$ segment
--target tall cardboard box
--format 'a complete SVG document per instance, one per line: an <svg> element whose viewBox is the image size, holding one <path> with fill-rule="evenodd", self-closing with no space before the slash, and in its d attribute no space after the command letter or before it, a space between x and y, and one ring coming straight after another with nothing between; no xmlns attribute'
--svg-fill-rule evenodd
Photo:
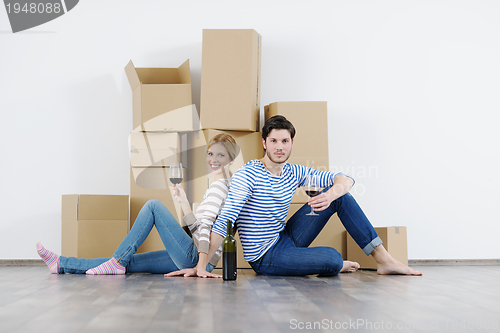
<svg viewBox="0 0 500 333"><path fill-rule="evenodd" d="M78 195L62 195L62 255L80 258L93 258L110 257L115 251L128 233L128 219L129 197L126 195Z"/></svg>
<svg viewBox="0 0 500 333"><path fill-rule="evenodd" d="M211 128L215 129L245 131L259 131L261 58L262 38L254 29L203 29L201 80L200 120L203 129Z"/></svg>
<svg viewBox="0 0 500 333"><path fill-rule="evenodd" d="M187 155L188 163L187 167L188 173L187 181L188 191L188 199L191 203L195 202L199 203L203 200L203 196L208 188L209 184L208 178L209 172L207 164L207 146L211 139L216 135L223 133L231 135L235 140L240 149L239 155L235 159L230 169L234 173L243 165L253 159L258 159L263 157L263 150L260 132L227 131L208 129L187 133Z"/></svg>
<svg viewBox="0 0 500 333"><path fill-rule="evenodd" d="M281 115L287 118L294 126L296 130L292 152L288 162L292 164L299 164L323 171L329 170L328 131L327 106L327 102L315 101L307 102L276 102L264 107L266 121L273 116L277 115ZM306 203L309 198L303 189L299 187L292 199L292 203Z"/></svg>
<svg viewBox="0 0 500 333"><path fill-rule="evenodd" d="M131 60L127 65L125 69L133 94L133 128L148 131L189 131L197 129L198 116L192 102L192 92L189 60L177 68L136 68Z"/></svg>
<svg viewBox="0 0 500 333"><path fill-rule="evenodd" d="M375 229L378 235L382 240L384 246L391 256L402 263L408 266L407 239L407 231L406 227L398 226L400 227L376 227ZM358 262L363 269L376 269L377 265L372 256L367 256L349 234L347 241L347 260Z"/></svg>
<svg viewBox="0 0 500 333"><path fill-rule="evenodd" d="M342 256L345 260L347 257L347 233L342 223L338 217L336 213L335 213L326 224L323 229L316 238L311 244L310 247L322 246L326 246L335 248ZM304 204L291 203L287 216L287 220L301 208ZM307 213L311 212L309 206Z"/></svg>
<svg viewBox="0 0 500 333"><path fill-rule="evenodd" d="M177 220L181 226L183 225L182 218L182 211L179 203L172 195L171 188L171 184L168 179L168 172L169 168L163 167L152 167L146 168L132 167L130 172L131 176L130 181L130 225L132 227L141 209L148 200L156 199L163 203ZM150 234L136 252L140 253L161 250L166 249L155 226L154 226ZM184 168L184 179L187 171ZM186 189L185 183L180 184Z"/></svg>

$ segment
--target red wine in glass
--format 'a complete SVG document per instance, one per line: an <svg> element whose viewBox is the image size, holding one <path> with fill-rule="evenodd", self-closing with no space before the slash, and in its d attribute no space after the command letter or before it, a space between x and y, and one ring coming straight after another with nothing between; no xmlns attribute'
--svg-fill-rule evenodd
<svg viewBox="0 0 500 333"><path fill-rule="evenodd" d="M170 164L169 171L169 178L173 185L181 183L183 179L183 175L182 164L180 163L172 163L174 164Z"/></svg>
<svg viewBox="0 0 500 333"><path fill-rule="evenodd" d="M306 194L310 197L312 197L316 196L321 192L318 190L305 190Z"/></svg>
<svg viewBox="0 0 500 333"><path fill-rule="evenodd" d="M176 184L180 184L182 182L183 178L171 177L173 178L169 178L169 179L171 182L171 183L175 185Z"/></svg>
<svg viewBox="0 0 500 333"><path fill-rule="evenodd" d="M307 175L305 181L304 185L305 187L305 191L308 196L311 197L317 196L320 192L319 180L319 176L317 175ZM315 213L313 208L311 206L311 212L305 215L315 216L319 215Z"/></svg>

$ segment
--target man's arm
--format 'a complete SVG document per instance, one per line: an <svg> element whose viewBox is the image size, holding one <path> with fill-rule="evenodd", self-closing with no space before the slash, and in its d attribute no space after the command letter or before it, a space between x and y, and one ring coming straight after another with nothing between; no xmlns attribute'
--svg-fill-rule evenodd
<svg viewBox="0 0 500 333"><path fill-rule="evenodd" d="M329 190L317 196L313 197L308 200L308 204L316 211L320 211L324 210L329 207L330 203L344 195L349 192L352 187L354 183L354 179L341 174L335 176L333 185Z"/></svg>

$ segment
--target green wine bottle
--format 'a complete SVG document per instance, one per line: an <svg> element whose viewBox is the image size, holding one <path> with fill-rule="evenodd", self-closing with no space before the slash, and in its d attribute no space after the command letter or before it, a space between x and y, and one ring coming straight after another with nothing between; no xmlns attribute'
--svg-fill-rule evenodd
<svg viewBox="0 0 500 333"><path fill-rule="evenodd" d="M236 241L232 234L232 221L228 219L227 224L227 235L223 241L223 280L236 280L237 276L236 266Z"/></svg>

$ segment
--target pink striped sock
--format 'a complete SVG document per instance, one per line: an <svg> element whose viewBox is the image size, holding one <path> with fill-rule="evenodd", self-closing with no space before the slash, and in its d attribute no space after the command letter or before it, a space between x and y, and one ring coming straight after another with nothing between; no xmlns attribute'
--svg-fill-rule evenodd
<svg viewBox="0 0 500 333"><path fill-rule="evenodd" d="M59 266L59 260L60 256L44 248L42 244L39 241L36 246L38 255L40 256L42 260L46 263L48 267L50 272L53 274L58 274Z"/></svg>
<svg viewBox="0 0 500 333"><path fill-rule="evenodd" d="M121 275L125 274L126 270L124 266L119 263L113 256L111 259L92 269L87 270L86 273L88 275Z"/></svg>

